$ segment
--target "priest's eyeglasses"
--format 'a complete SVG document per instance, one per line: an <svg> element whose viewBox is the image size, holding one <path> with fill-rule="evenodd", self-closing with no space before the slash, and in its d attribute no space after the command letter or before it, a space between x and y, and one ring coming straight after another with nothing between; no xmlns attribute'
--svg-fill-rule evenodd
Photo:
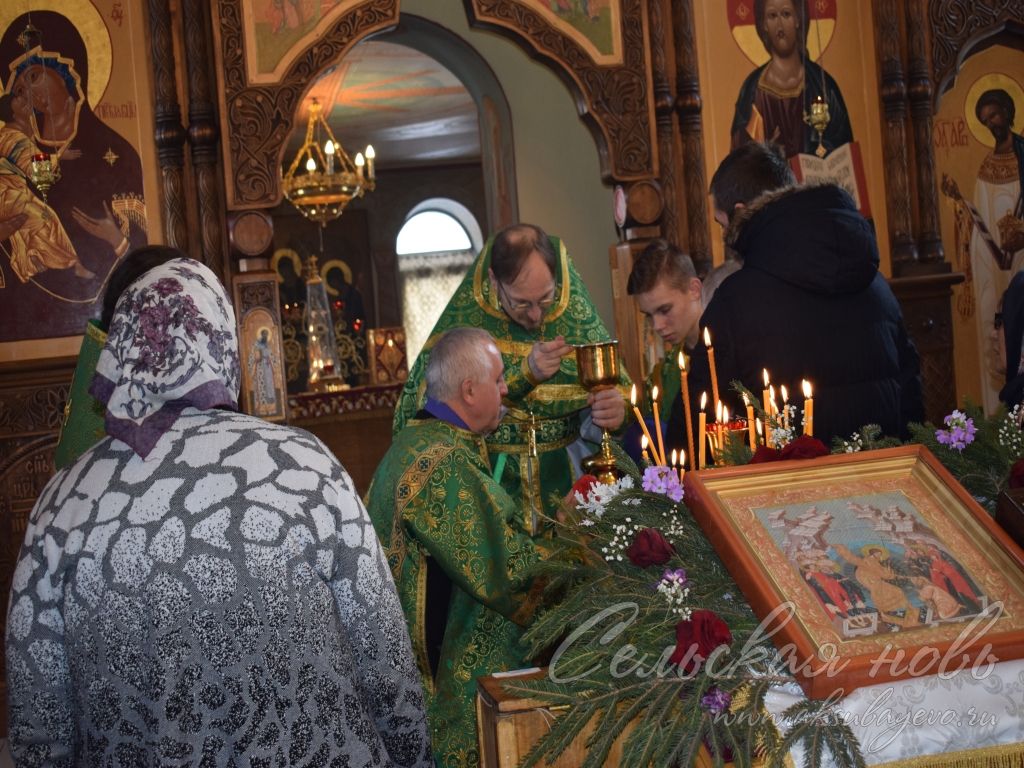
<svg viewBox="0 0 1024 768"><path fill-rule="evenodd" d="M556 302L557 285L552 287L550 297L534 302L513 300L502 283L495 281L499 291L509 311L520 312L528 311L535 307L546 313Z"/></svg>

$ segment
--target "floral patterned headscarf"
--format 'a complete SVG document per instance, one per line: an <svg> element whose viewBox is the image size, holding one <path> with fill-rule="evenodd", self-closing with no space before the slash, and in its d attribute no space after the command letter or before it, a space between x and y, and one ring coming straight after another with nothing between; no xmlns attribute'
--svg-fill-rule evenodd
<svg viewBox="0 0 1024 768"><path fill-rule="evenodd" d="M234 314L223 285L211 270L193 259L177 258L151 270L129 286L119 298L89 392L106 407L105 426L107 434L125 442L144 459L162 435L169 430L185 407L236 409L240 382L240 370Z"/></svg>

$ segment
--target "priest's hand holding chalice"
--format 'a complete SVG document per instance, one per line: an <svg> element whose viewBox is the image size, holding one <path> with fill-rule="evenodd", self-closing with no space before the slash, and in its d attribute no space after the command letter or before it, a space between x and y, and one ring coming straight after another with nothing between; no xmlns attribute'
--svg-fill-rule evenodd
<svg viewBox="0 0 1024 768"><path fill-rule="evenodd" d="M619 381L619 363L617 353L617 340L575 346L579 384L589 391L594 424L603 428L601 446L597 453L583 460L582 464L584 471L594 475L602 483L612 483L622 476L611 450L609 427L614 428L621 424L624 414L624 405L620 394L616 388Z"/></svg>

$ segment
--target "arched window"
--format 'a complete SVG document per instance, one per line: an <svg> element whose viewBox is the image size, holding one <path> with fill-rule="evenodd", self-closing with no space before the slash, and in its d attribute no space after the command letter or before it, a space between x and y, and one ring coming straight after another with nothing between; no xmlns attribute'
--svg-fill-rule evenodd
<svg viewBox="0 0 1024 768"><path fill-rule="evenodd" d="M421 202L410 211L396 239L403 321L406 337L408 360L415 360L442 312L483 243L481 230L474 216L466 207L451 199L433 198Z"/></svg>

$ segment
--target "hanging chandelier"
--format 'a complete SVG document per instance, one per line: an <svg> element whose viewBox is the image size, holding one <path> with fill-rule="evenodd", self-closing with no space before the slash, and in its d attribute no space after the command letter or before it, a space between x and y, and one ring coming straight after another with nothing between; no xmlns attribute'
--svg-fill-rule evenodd
<svg viewBox="0 0 1024 768"><path fill-rule="evenodd" d="M322 107L314 97L309 107L310 113L304 142L287 170L282 175L281 184L284 197L296 207L304 217L323 226L339 217L351 200L362 196L375 188L374 150L371 145L366 146L365 154L357 153L354 162L334 136L323 115Z"/></svg>
<svg viewBox="0 0 1024 768"><path fill-rule="evenodd" d="M323 115L322 107L314 97L310 105L310 113L304 141L287 171L282 173L281 184L284 196L306 218L318 224L320 258L324 257L324 229L329 222L339 217L349 203L375 188L374 150L370 144L352 160L334 136ZM307 335L308 388L316 392L333 392L347 387L341 376L335 331L326 289L319 271L316 254L309 254L306 270L306 305L303 320Z"/></svg>

